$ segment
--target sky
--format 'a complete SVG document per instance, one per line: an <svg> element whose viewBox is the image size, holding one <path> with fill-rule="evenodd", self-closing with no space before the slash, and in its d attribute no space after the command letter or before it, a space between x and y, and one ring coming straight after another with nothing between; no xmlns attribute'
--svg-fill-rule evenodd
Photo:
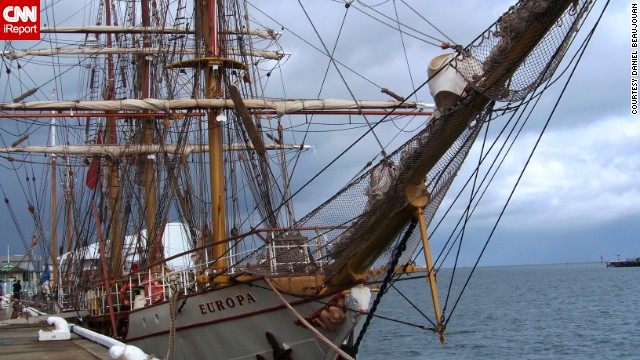
<svg viewBox="0 0 640 360"><path fill-rule="evenodd" d="M596 261L640 256L640 123L637 116L631 116L630 91L631 20L630 1L611 1L549 127L546 131L480 263L485 266ZM390 5L395 2L404 22L425 33L443 39L441 35L420 17L411 14L403 1L376 1L353 2L353 7L346 12L344 4L334 1L303 1L305 12L299 2L252 1L249 10L253 12L253 19L283 32L280 42L287 55L286 61L273 71L275 75L268 85L269 90L290 98L349 98L352 92L357 99L385 99L373 83L405 96L426 80L426 65L431 58L443 52L440 48L409 37L399 38L397 33L354 10L365 5L376 5L387 13ZM466 45L503 13L510 5L511 1L406 1L457 44ZM471 255L462 259L463 266L471 266L514 183L545 119L541 117L525 130L521 139L522 148L516 149L501 171L477 215L478 231L466 235L465 246L469 246ZM356 155L341 160L315 182L310 191L301 193L298 214L303 214L329 197L364 166L379 149L376 141L369 138L358 144ZM314 148L303 156L306 166L298 181L303 182L351 143L359 130L312 137L306 142ZM22 248L6 208L0 208L0 226L8 230L0 240L0 248L5 243L13 248ZM335 58L359 74L343 69L341 74L330 68L317 34L324 39L326 48L331 49L338 38ZM388 151L393 151L405 138L394 138L390 132L380 131L379 136ZM459 177L470 172L479 152L476 145ZM326 72L328 81L321 91L314 80ZM15 178L2 176L2 187L10 187ZM432 103L427 91L421 91L419 101ZM431 239L434 247L442 246L444 239L436 237ZM595 17L605 3L598 2L591 17ZM397 124L413 129L420 125L411 122ZM541 106L549 110L553 103L548 100ZM285 93L278 82L288 83ZM348 88L342 83L340 76L347 78ZM307 16L312 19L315 29L310 26ZM406 68L411 68L411 78L407 74ZM276 24L270 17L281 19ZM584 28L593 24L592 18Z"/></svg>
<svg viewBox="0 0 640 360"><path fill-rule="evenodd" d="M637 116L631 116L630 93L630 1L617 1L610 4L577 70L516 191L498 228L481 260L480 266L599 261L640 256L640 123ZM381 84L400 94L408 94L411 89L399 74L410 62L417 85L425 79L425 63L443 50L405 38L404 48L410 54L406 62L396 33L371 29L366 18L350 12L351 20L358 25L341 30L341 39L352 35L358 39L352 42L340 41L339 59ZM423 16L459 44L466 45L494 21L512 3L507 1L437 1L426 4L411 2L412 7L421 8ZM515 151L496 180L482 210L478 215L480 224L477 233L468 234L464 244L471 248L470 255L462 260L463 265L471 266L516 179L547 115L538 119L523 136L521 152ZM329 38L327 47L331 47L339 31L344 13L343 5L332 2L303 2L319 33ZM304 15L287 17L282 43L286 50L292 53L289 67L299 66L301 77L314 70L309 68L312 59L301 58L304 46L290 39L303 32L312 40L315 31L310 30ZM327 176L326 184L332 183L344 173L352 174L362 166L362 160L339 165L338 170ZM314 144L318 153L330 153L332 149L342 149L350 140L336 136L326 143ZM421 20L404 20L429 34L439 35ZM376 96L356 80L353 87L361 94ZM356 2L354 6L381 4L380 8L393 2L385 1ZM592 15L594 19L605 4L598 3ZM432 247L437 248L445 239L432 239ZM469 159L459 178L470 171ZM478 157L478 144L468 159ZM549 108L554 104L548 99L541 107ZM593 18L584 26L585 30L593 25ZM374 59L373 65L366 65L366 59ZM376 144L369 142L366 146L374 148ZM369 44L373 50L363 51ZM318 68L325 70L326 62Z"/></svg>

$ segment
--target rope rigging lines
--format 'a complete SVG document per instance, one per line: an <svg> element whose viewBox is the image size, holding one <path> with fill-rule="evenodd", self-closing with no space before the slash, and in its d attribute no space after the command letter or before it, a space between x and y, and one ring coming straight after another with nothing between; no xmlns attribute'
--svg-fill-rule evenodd
<svg viewBox="0 0 640 360"><path fill-rule="evenodd" d="M437 261L437 272L444 266L451 250L457 245L459 253L470 218L475 212L484 196L513 147L516 140L523 131L525 126L531 119L544 93L561 78L565 79L550 111L531 148L524 164L520 170L514 183L477 256L468 276L461 280L460 290L455 295L451 291L454 287L454 283L458 261L457 255L453 261L452 274L448 286L443 311L446 315L445 325L450 321L488 245L495 233L500 222L506 214L506 210L542 138L546 131L591 39L594 32L608 4L604 7L599 17L566 66L555 78L547 77L544 84L539 84L539 90L530 94L529 97L493 110L491 117L487 117L483 122L489 124L499 116L504 116L506 108L511 114L510 119L506 122L497 135L492 136L491 144L487 147L489 128L485 129L485 136L477 163L465 182L461 187L452 203L432 229L432 234L437 231L451 211L454 205L461 197L468 185L472 184L467 201L460 216L443 246ZM480 168L488 162L490 163L485 170ZM420 252L414 255L415 260ZM482 172L482 179L478 179ZM467 237L472 236L467 233Z"/></svg>

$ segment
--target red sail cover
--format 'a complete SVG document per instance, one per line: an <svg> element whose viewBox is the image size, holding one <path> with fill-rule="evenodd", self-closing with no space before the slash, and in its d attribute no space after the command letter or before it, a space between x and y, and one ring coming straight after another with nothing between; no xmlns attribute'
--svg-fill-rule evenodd
<svg viewBox="0 0 640 360"><path fill-rule="evenodd" d="M87 174L85 183L87 187L93 190L97 185L100 179L100 160L99 156L93 156ZM102 135L102 131L100 130L97 134L96 144L103 144Z"/></svg>

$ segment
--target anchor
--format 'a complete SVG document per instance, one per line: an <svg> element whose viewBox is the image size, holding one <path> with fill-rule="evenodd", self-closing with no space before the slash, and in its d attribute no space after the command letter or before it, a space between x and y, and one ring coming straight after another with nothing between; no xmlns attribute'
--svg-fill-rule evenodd
<svg viewBox="0 0 640 360"><path fill-rule="evenodd" d="M294 360L290 356L292 352L291 348L286 349L278 343L274 335L269 332L265 332L267 339L273 350L273 360ZM267 360L261 355L257 353L256 358L258 360Z"/></svg>

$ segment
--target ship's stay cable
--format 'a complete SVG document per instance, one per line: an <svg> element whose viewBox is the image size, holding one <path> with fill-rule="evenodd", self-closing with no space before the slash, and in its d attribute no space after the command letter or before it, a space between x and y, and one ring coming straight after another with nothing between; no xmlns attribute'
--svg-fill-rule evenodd
<svg viewBox="0 0 640 360"><path fill-rule="evenodd" d="M453 40L437 27L426 18L422 15L422 13L416 10L408 4L407 4L405 0L400 0L403 4L413 11L415 14L421 18L434 29L448 40L453 44L457 43Z"/></svg>
<svg viewBox="0 0 640 360"><path fill-rule="evenodd" d="M561 75L554 79L550 79L543 89L537 94L532 94L531 99L522 101L519 105L515 107L516 110L524 104L525 108L529 106L531 100L536 100L536 105L540 98L541 94L554 83L560 79ZM479 164L472 175L468 178L463 188L461 189L453 202L454 203L458 200L460 196L473 177L477 178L477 174L479 171ZM499 151L489 169L485 175L483 180L480 186L482 185L488 176L491 170L495 164L499 154L501 153L508 141L504 141L502 147L503 148ZM508 148L506 152L508 153L512 146L518 136L522 130L527 121L525 121L520 127L515 137ZM494 173L489 181L490 184L498 171L504 161L507 154L505 153ZM471 214L474 212L478 205L481 198L483 198L489 185L488 183L487 185L470 213ZM495 140L488 152L485 154L483 156L481 151L481 158L480 163L483 163L486 158L491 150L498 140ZM452 208L453 204L452 203L447 211L436 227L437 228L432 231L436 231L438 226L442 223L443 219L446 215ZM511 137L516 126L520 120L518 120L512 129L509 136L507 136L507 139ZM508 107L503 108L505 109L500 109L504 112L512 111L512 109ZM446 297L447 301L448 301L450 297L451 283L449 287L449 292ZM572 65L568 65L562 72L563 75ZM578 54L577 52L569 63L573 63ZM422 250L421 248L414 258L414 262L417 258L417 257ZM463 228L458 234L459 238L464 230L464 226ZM473 202L473 200L476 195L472 195L470 202ZM502 134L506 128L506 126L501 130L500 134ZM460 224L462 218L461 218L456 226L456 229ZM480 188L473 192L476 193L480 191ZM485 120L488 124L491 120L491 119ZM522 112L519 117L521 120L523 113ZM581 48L586 46L584 42ZM443 311L447 307L446 302ZM574 69L578 65L574 64ZM498 139L502 136L498 135L497 137ZM517 115L515 112L512 116L513 120L513 115ZM460 299L461 293L458 298L458 300ZM447 244L452 239L450 238ZM465 225L467 221L465 218ZM447 246L445 243L445 249ZM449 247L449 251L452 249ZM442 253L439 255L442 256ZM441 261L444 262L444 259ZM531 114L526 118L528 118ZM486 133L485 136L486 139Z"/></svg>
<svg viewBox="0 0 640 360"><path fill-rule="evenodd" d="M479 186L476 188L479 171L475 171L472 176L473 180L469 194L469 200L462 215L464 218L464 224L460 232L457 243L457 248L452 273L449 284L447 296L442 310L443 314L446 313L447 305L455 276L458 266L462 249L462 246L467 225L471 216L470 208L473 203L473 199ZM480 153L478 159L478 163L476 166L476 170L478 170L482 164L484 151L489 131L489 123L485 120L490 117L492 107L490 107L486 117L481 120L488 123L485 128L484 137L481 146Z"/></svg>
<svg viewBox="0 0 640 360"><path fill-rule="evenodd" d="M374 128L381 123L393 113L391 110L390 114L385 116L380 122L376 123L369 129L363 134L320 170L311 178L305 183L295 192L287 198L275 209L276 211L289 201L299 193L317 178L325 171L330 167L345 154L365 137ZM411 93L408 97L411 97L429 82L429 80L427 80ZM264 218L260 222L253 227L254 230L264 223L268 219ZM399 104L400 106L404 101Z"/></svg>
<svg viewBox="0 0 640 360"><path fill-rule="evenodd" d="M510 112L514 112L514 115L517 114L517 110L522 107L523 104L528 105L532 100L536 100L542 93L559 79L568 69L570 65L568 65L555 80L550 80L544 88L544 89L537 94L531 95L529 100L524 100L516 106L507 105L499 109L497 109L505 113ZM433 230L435 232L441 224L442 224L443 220L452 208L459 198L462 192L466 187L469 183L471 178L468 178L467 181L452 203L447 210ZM504 127L502 131L497 135L498 139L502 134L506 127ZM499 153L503 151L501 150L506 146L506 142L504 142ZM510 134L506 138L509 139L515 128L513 128ZM575 54L571 61L572 63L577 55L577 54ZM490 152L496 142L492 146L489 150ZM494 161L494 165L497 159L497 157ZM493 163L490 168L490 170L493 166ZM488 153L484 156L487 157ZM486 121L492 121L490 119ZM507 122L511 122L511 118L510 120ZM478 171L479 169L473 170ZM420 254L418 253L416 257ZM520 130L522 130L522 126Z"/></svg>
<svg viewBox="0 0 640 360"><path fill-rule="evenodd" d="M577 59L551 111L548 116L542 129L517 179L489 235L471 271L460 292L458 299L454 304L448 318L445 323L446 325L457 306L462 295L466 289L471 278L477 268L479 262L495 232L499 223L504 215L509 204L530 162L558 107L579 64L606 9L610 1L607 1L595 24L585 39L581 48Z"/></svg>
<svg viewBox="0 0 640 360"><path fill-rule="evenodd" d="M22 229L19 225L20 221L17 218L14 211L10 201L6 194L5 190L1 183L0 184L0 191L2 192L5 204L7 207L9 213L17 231L20 239L22 242L26 250L28 248L27 245L24 234L22 231Z"/></svg>
<svg viewBox="0 0 640 360"><path fill-rule="evenodd" d="M343 16L342 21L331 52L328 57L329 59L333 59L339 43L340 38L343 32L344 26L346 22L347 16L349 13L349 8L347 8ZM331 65L331 60L328 60L326 68L322 80L317 93L317 98L321 98L320 97L324 88L324 85L328 77L328 75ZM305 121L306 125L306 128L303 132L303 136L301 144L305 144L308 136L310 132L310 128L313 123L314 116L312 115ZM293 164L293 168L290 176L293 177L295 169L296 169L301 157L302 152L298 152L296 156ZM292 181L289 179L289 183Z"/></svg>
<svg viewBox="0 0 640 360"><path fill-rule="evenodd" d="M315 33L323 47L326 54L328 55L331 62L334 66L343 83L350 95L353 100L357 102L358 100L353 92L346 79L340 70L337 63L335 63L334 58L330 53L325 43L319 33L316 27L301 1L302 0L298 0L299 5L307 18L309 23L312 27ZM376 133L373 128L373 127L365 114L362 114L363 118L366 122L369 128L372 135L375 139L379 146L384 157L386 158L386 151L384 146Z"/></svg>
<svg viewBox="0 0 640 360"><path fill-rule="evenodd" d="M358 349L362 341L374 314L393 276L397 264L400 257L406 248L406 243L413 233L413 232L418 222L414 217L411 221L399 243L397 244L394 252L394 256L390 265L388 268L386 276L378 292L374 301L355 342L352 350L354 355L358 353Z"/></svg>
<svg viewBox="0 0 640 360"><path fill-rule="evenodd" d="M540 91L531 94L528 100L526 99L514 106L509 104L496 110L496 114L499 110L504 114L512 111L512 116L507 122L508 125L518 113L518 109L526 108L530 105L532 101L538 102L543 93L560 79L570 68L570 64L574 62L579 53L575 53L568 65L554 79L549 81ZM470 176L433 229L432 233L436 232L447 216L457 202L471 180ZM522 110L517 120L498 151L498 154L502 153L508 142L506 140L510 139L514 132L524 113L524 110ZM498 159L497 154L485 175L482 184L486 180ZM505 160L506 154L505 154L495 170L489 181L490 184ZM526 121L520 127L515 137L508 148L507 153L508 153L526 123ZM484 156L483 163L498 141L495 141ZM500 138L507 128L506 124L495 138ZM422 249L415 254L414 261L420 254ZM459 226L463 218L460 218L455 228ZM488 187L488 184L480 198L482 198ZM451 241L452 233L445 246ZM443 254L441 253L436 262L437 263L440 258ZM488 118L487 123L493 120ZM477 167L474 171L480 171ZM445 262L443 257L442 262ZM474 208L478 206L477 203Z"/></svg>
<svg viewBox="0 0 640 360"><path fill-rule="evenodd" d="M402 32L406 34L406 35L433 46L440 47L443 42L439 39L433 36L424 33L416 29L409 26L405 25L405 28L409 29L431 40L422 39L417 36L404 31L400 27L396 27L385 22L364 11L356 6L352 4L350 5L365 15L382 24L396 31ZM394 23L394 19L372 8L375 6L367 5L360 1L357 2L360 4ZM436 27L429 23L432 27ZM413 12L414 10L410 8ZM395 6L395 0L394 3Z"/></svg>
<svg viewBox="0 0 640 360"><path fill-rule="evenodd" d="M405 41L402 30L401 30L403 25L401 24L396 3L395 0L393 2L393 8L395 13L395 17L396 24L399 30L399 34L402 46L404 58L411 84L412 88L415 89L415 85L407 52ZM415 101L417 102L419 101L416 97Z"/></svg>
<svg viewBox="0 0 640 360"><path fill-rule="evenodd" d="M252 4L249 4L255 9L262 14L277 24L283 29L290 31L290 33L303 42L308 45L312 48L326 56L330 56L319 48L303 38L299 35L287 27L283 24L279 22ZM370 79L359 73L350 67L336 59L333 59L333 61L370 84L378 88L378 89L382 89L382 86L375 83Z"/></svg>
<svg viewBox="0 0 640 360"><path fill-rule="evenodd" d="M483 157L480 164L484 163L490 152L515 116L519 114L517 121L513 125L509 133L494 158L488 169L487 169L479 187L471 197L470 202L477 201L470 213L472 215L480 203L512 148L528 121L533 110L541 98L540 96L550 86L548 85L541 90L539 94L532 94L531 98L536 100L524 121L520 123L526 111L525 109L531 104L530 100L523 100L524 108L519 112L514 112L499 134L494 142ZM443 264L450 252L459 240L466 226L468 220L461 216L458 221L445 244L435 263ZM480 170L479 164L468 179L434 229L434 233L442 223L449 212L453 209L453 205L458 201L463 192L469 184L471 180ZM453 275L450 284L443 309L446 310L451 295ZM514 133L518 124L520 125L511 142L507 141ZM454 238L457 229L462 223L462 227ZM499 162L498 159L504 150L504 153ZM491 173L494 166L496 166L492 175ZM475 199L479 192L480 194L477 200ZM519 104L516 109L523 106ZM481 187L485 188L480 192ZM458 245L458 250L460 249L460 245ZM491 122L490 118L487 122ZM488 180L487 184L483 185Z"/></svg>
<svg viewBox="0 0 640 360"><path fill-rule="evenodd" d="M398 107L402 105L406 101L402 101L395 108L390 110L388 114L383 117L379 122L375 123L356 139L339 154L330 161L303 184L298 189L285 199L283 199L280 205L275 208L275 212L292 199L313 182L330 167L346 154L356 145L361 141L376 127L384 122L385 119L389 118ZM407 98L414 96L419 91L428 84L429 80L424 82L410 94ZM266 217L252 227L252 229L256 229L266 221Z"/></svg>
<svg viewBox="0 0 640 360"><path fill-rule="evenodd" d="M481 164L486 161L493 148L499 141L499 139L517 114L518 116L509 133L494 157L492 162L486 171L476 193L472 197L470 201L477 201L469 214L473 215L480 203L511 150L528 121L531 115L530 111L525 118L526 108L532 104L529 100L522 100L525 102L520 107L522 111L514 112L485 154L482 157ZM439 255L435 262L442 265L462 234L462 228L454 238L457 229L463 222L463 216L460 216L448 239L443 246L443 250ZM436 232L446 217L453 208L453 206L459 199L475 174L480 171L479 165L477 166L442 217L432 232ZM533 104L534 109L541 97L539 96L547 89L545 88L538 94L531 94L531 97L537 100ZM451 287L449 289L444 306L445 310L450 297ZM507 141L515 134L511 142ZM477 193L481 193L476 200ZM466 227L466 222L461 226ZM503 152L502 158L498 161ZM481 187L485 188L480 192ZM489 118L488 122L492 121ZM484 184L488 180L488 182Z"/></svg>
<svg viewBox="0 0 640 360"><path fill-rule="evenodd" d="M437 326L435 321L430 320L429 316L422 311L418 306L414 304L414 302L409 299L402 291L395 286L395 282L399 280L398 278L397 278L390 282L390 287L391 287L409 304L419 313L421 314L423 318L430 322L433 326L434 328ZM424 278L428 280L428 272L427 274Z"/></svg>

